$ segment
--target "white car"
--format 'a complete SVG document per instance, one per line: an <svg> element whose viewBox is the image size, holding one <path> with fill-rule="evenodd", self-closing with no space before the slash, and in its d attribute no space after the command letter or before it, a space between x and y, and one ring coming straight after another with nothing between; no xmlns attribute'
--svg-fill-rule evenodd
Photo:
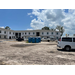
<svg viewBox="0 0 75 75"><path fill-rule="evenodd" d="M59 47L68 51L72 50L70 49L75 49L75 37L74 36L72 37L67 36L69 37L61 37L61 38L58 42L57 48L58 47Z"/></svg>
<svg viewBox="0 0 75 75"><path fill-rule="evenodd" d="M50 39L51 38L43 38L40 40L44 41L48 41L49 43Z"/></svg>

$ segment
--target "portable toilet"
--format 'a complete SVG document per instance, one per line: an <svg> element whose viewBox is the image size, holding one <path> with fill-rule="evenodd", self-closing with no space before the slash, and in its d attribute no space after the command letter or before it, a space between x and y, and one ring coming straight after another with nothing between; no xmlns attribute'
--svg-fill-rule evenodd
<svg viewBox="0 0 75 75"><path fill-rule="evenodd" d="M33 37L32 39L32 43L36 43L36 38Z"/></svg>
<svg viewBox="0 0 75 75"><path fill-rule="evenodd" d="M36 41L36 43L39 43L39 40L37 36Z"/></svg>
<svg viewBox="0 0 75 75"><path fill-rule="evenodd" d="M28 40L29 44L31 42L31 38L29 36Z"/></svg>
<svg viewBox="0 0 75 75"><path fill-rule="evenodd" d="M38 41L41 42L41 38L39 37L38 36Z"/></svg>
<svg viewBox="0 0 75 75"><path fill-rule="evenodd" d="M36 38L36 43L37 43L41 42L41 38L39 37Z"/></svg>
<svg viewBox="0 0 75 75"><path fill-rule="evenodd" d="M29 44L30 43L32 42L32 38L30 36L28 39Z"/></svg>

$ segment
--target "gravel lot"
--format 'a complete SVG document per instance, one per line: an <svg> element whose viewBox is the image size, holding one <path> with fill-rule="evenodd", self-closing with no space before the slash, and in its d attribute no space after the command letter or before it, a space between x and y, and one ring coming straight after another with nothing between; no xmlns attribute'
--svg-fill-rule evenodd
<svg viewBox="0 0 75 75"><path fill-rule="evenodd" d="M19 42L15 41L3 41L1 42L0 40L0 65L75 65L75 58L74 60L75 56L75 51L73 50L69 52L68 51L64 51L61 49L57 48L57 43L55 42L48 42L34 43Z"/></svg>

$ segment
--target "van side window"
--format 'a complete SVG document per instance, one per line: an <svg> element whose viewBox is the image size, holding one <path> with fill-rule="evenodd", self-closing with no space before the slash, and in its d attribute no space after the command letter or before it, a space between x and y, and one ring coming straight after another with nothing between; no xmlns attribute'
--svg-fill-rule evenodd
<svg viewBox="0 0 75 75"><path fill-rule="evenodd" d="M62 41L68 42L72 42L72 38L62 38Z"/></svg>
<svg viewBox="0 0 75 75"><path fill-rule="evenodd" d="M73 42L75 42L75 38L73 38Z"/></svg>

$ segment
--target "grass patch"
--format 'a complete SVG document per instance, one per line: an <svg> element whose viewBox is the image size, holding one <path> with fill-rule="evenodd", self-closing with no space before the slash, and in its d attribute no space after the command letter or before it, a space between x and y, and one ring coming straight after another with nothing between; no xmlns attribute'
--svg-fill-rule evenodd
<svg viewBox="0 0 75 75"><path fill-rule="evenodd" d="M27 40L26 43L29 43Z"/></svg>
<svg viewBox="0 0 75 75"><path fill-rule="evenodd" d="M27 42L25 43L33 43L31 42L25 41Z"/></svg>

